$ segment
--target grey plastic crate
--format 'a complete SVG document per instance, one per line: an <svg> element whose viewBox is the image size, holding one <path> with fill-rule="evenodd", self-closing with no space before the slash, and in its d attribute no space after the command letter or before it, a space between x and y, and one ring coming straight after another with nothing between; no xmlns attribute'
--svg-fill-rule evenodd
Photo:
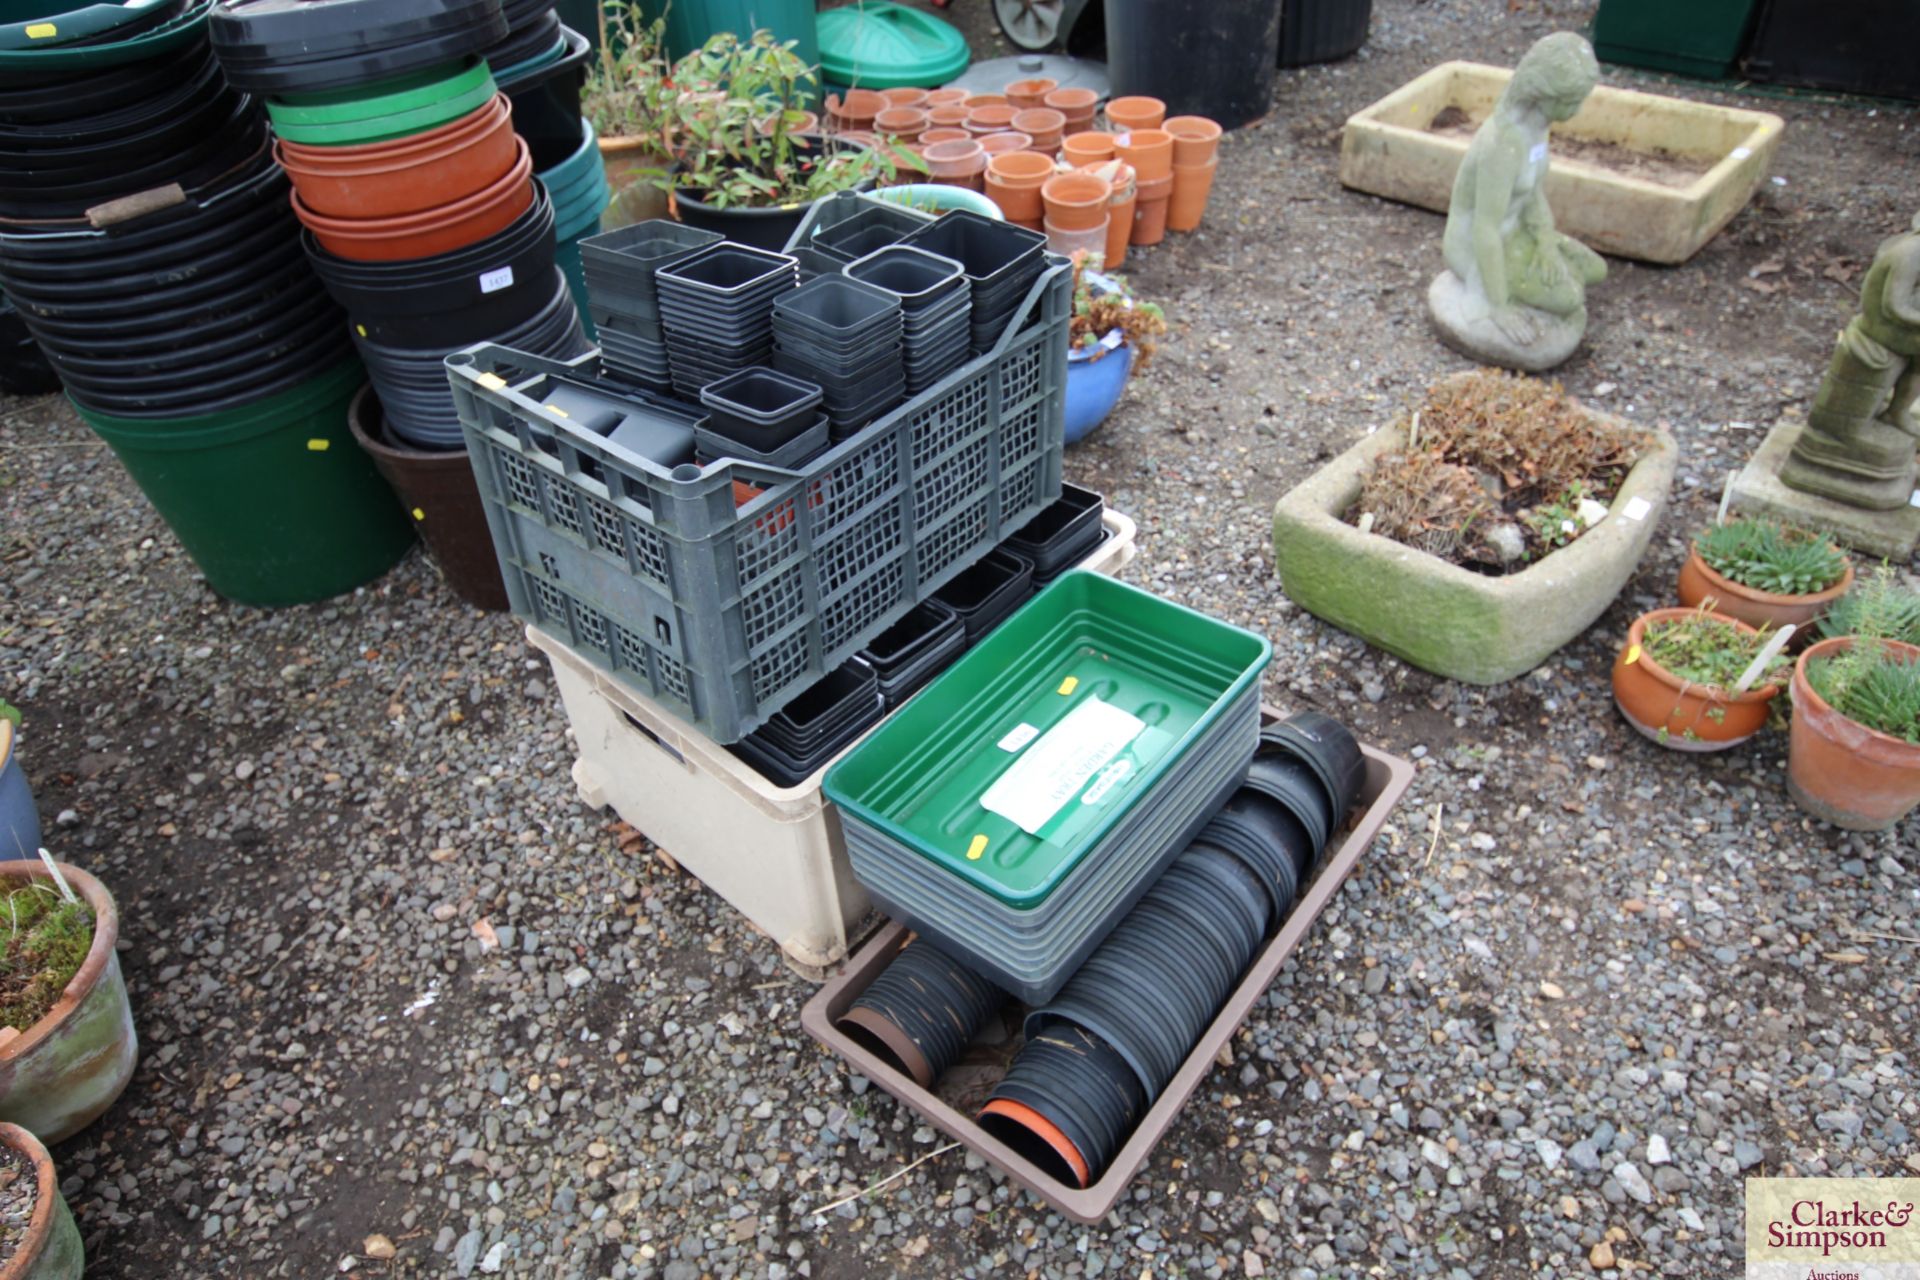
<svg viewBox="0 0 1920 1280"><path fill-rule="evenodd" d="M447 358L454 397L514 610L722 743L737 741L1054 501L1061 491L1067 332L1071 309L1071 266L1054 258L996 346L794 472L734 461L668 470L545 408L545 388L556 380L603 384L597 355L558 363L484 343Z"/></svg>

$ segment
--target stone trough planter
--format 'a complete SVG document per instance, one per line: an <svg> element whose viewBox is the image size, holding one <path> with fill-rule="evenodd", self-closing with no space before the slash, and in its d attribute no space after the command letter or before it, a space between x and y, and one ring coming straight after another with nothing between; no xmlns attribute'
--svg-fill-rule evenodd
<svg viewBox="0 0 1920 1280"><path fill-rule="evenodd" d="M1589 626L1610 604L1638 565L1665 506L1677 462L1677 447L1669 432L1652 429L1653 449L1629 472L1604 521L1523 571L1502 577L1482 575L1380 535L1362 532L1342 518L1360 494L1363 476L1376 457L1404 446L1404 430L1388 426L1364 438L1279 500L1272 522L1276 568L1288 598L1319 617L1434 674L1475 684L1504 682L1531 670Z"/></svg>
<svg viewBox="0 0 1920 1280"><path fill-rule="evenodd" d="M1784 124L1776 115L1603 86L1596 87L1573 120L1555 126L1546 192L1559 229L1604 254L1673 265L1688 260L1739 212L1768 173ZM1343 186L1445 213L1454 179L1476 126L1485 119L1511 77L1510 69L1456 60L1438 65L1350 118L1344 127L1339 174Z"/></svg>

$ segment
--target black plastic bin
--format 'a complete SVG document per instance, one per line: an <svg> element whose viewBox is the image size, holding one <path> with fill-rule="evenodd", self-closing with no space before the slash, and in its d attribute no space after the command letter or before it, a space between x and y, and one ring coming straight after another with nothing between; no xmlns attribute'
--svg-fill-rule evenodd
<svg viewBox="0 0 1920 1280"><path fill-rule="evenodd" d="M1168 115L1203 115L1231 130L1265 115L1272 107L1281 19L1279 0L1242 0L1236 3L1174 4L1161 0L1105 0L1109 80L1113 96L1148 95L1165 101Z"/></svg>

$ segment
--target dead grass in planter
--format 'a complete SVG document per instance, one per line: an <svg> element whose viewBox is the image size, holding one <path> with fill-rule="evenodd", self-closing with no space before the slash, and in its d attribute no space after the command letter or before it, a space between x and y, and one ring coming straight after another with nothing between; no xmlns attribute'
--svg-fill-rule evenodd
<svg viewBox="0 0 1920 1280"><path fill-rule="evenodd" d="M1621 430L1581 409L1557 383L1486 369L1434 384L1421 407L1394 422L1408 436L1409 448L1379 456L1363 481L1360 497L1345 516L1350 524L1372 515L1371 531L1476 571L1497 575L1518 571L1574 539L1586 527L1576 513L1582 497L1608 505L1631 469L1652 444L1648 433ZM1521 555L1502 555L1498 545L1516 540L1524 546Z"/></svg>
<svg viewBox="0 0 1920 1280"><path fill-rule="evenodd" d="M83 964L92 944L94 918L85 901L66 902L53 886L35 880L10 891L0 912L0 937L5 949L0 954L0 1023L24 1033L55 1006L64 989Z"/></svg>

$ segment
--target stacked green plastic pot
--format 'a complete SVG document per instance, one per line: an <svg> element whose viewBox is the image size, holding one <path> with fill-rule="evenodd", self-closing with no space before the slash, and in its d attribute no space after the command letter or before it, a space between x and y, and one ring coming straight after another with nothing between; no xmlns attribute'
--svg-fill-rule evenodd
<svg viewBox="0 0 1920 1280"><path fill-rule="evenodd" d="M19 171L0 178L0 284L84 419L108 443L217 592L244 604L283 605L333 596L379 576L403 554L413 537L347 433L345 402L363 378L339 314L308 267L256 100L227 81L207 45L210 1L136 3L48 12L0 28L0 165L25 156Z"/></svg>

